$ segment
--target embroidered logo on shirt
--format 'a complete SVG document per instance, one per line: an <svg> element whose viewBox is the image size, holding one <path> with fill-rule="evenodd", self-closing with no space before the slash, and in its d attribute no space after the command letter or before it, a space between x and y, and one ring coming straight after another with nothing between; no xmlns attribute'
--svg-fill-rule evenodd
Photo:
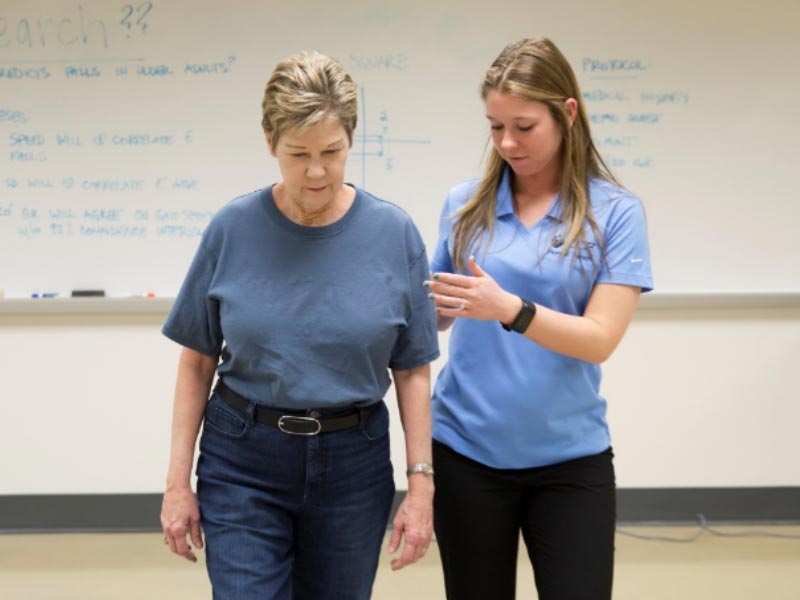
<svg viewBox="0 0 800 600"><path fill-rule="evenodd" d="M551 242L551 246L554 248L560 248L564 243L564 239L562 235L561 234L557 234L552 238Z"/></svg>

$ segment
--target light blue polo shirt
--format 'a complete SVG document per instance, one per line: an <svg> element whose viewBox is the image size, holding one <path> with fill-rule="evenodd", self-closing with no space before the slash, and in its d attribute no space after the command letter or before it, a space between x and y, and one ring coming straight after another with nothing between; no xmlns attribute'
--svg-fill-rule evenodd
<svg viewBox="0 0 800 600"><path fill-rule="evenodd" d="M463 455L493 468L518 469L548 465L603 452L610 444L605 400L599 393L601 374L600 366L547 350L517 333L504 331L498 322L457 318L451 331L448 362L439 375L433 394L433 437ZM605 257L601 257L601 247L587 225L587 246L577 255L560 256L565 228L561 221L561 205L557 196L541 220L528 229L514 214L510 177L508 167L497 194L495 227L491 244L485 254L475 252L478 263L502 288L551 309L571 315L582 315L594 286L600 282L641 287L643 292L653 289L645 215L641 202L627 191L603 180L591 180L590 195L593 216L605 239ZM431 264L432 272L453 272L452 214L468 200L479 184L476 179L454 187L446 199L440 224L439 240Z"/></svg>
<svg viewBox="0 0 800 600"><path fill-rule="evenodd" d="M336 222L322 227L305 227L292 222L276 207L270 187L232 200L216 214L206 230L162 333L180 344L208 355L221 357L218 373L230 388L244 397L269 406L296 409L372 404L382 399L390 384L388 369L405 370L429 363L439 355L434 310L422 284L429 274L425 245L409 216L401 209L358 188L350 210Z"/></svg>

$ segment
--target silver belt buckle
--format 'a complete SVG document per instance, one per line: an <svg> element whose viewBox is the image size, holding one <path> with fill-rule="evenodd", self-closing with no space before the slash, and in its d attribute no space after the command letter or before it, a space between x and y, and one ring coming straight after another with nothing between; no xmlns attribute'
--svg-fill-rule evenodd
<svg viewBox="0 0 800 600"><path fill-rule="evenodd" d="M278 428L283 432L291 435L314 436L320 433L321 429L321 423L317 418L304 416L284 415L278 419ZM316 424L316 431L303 432L288 430L284 421L291 422L313 423Z"/></svg>

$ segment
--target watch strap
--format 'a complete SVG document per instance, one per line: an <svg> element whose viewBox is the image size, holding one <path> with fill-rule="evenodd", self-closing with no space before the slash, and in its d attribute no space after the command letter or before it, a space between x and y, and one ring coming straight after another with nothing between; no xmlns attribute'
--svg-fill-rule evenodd
<svg viewBox="0 0 800 600"><path fill-rule="evenodd" d="M501 326L507 331L514 331L518 333L524 334L536 314L536 305L532 302L520 297L522 302L522 306L519 312L511 324L507 325L501 322Z"/></svg>

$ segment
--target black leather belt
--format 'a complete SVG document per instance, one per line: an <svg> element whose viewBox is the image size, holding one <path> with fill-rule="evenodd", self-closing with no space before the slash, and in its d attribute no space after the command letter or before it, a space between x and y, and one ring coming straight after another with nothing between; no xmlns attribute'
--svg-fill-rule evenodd
<svg viewBox="0 0 800 600"><path fill-rule="evenodd" d="M288 434L309 436L342 430L358 426L362 422L366 422L377 407L377 403L363 408L345 409L341 412L337 410L335 415L326 416L322 410L313 409L305 411L298 411L294 414L257 404L254 408L253 418L257 422L277 428ZM239 412L246 413L251 402L226 386L219 380L216 386L215 391L226 404Z"/></svg>

